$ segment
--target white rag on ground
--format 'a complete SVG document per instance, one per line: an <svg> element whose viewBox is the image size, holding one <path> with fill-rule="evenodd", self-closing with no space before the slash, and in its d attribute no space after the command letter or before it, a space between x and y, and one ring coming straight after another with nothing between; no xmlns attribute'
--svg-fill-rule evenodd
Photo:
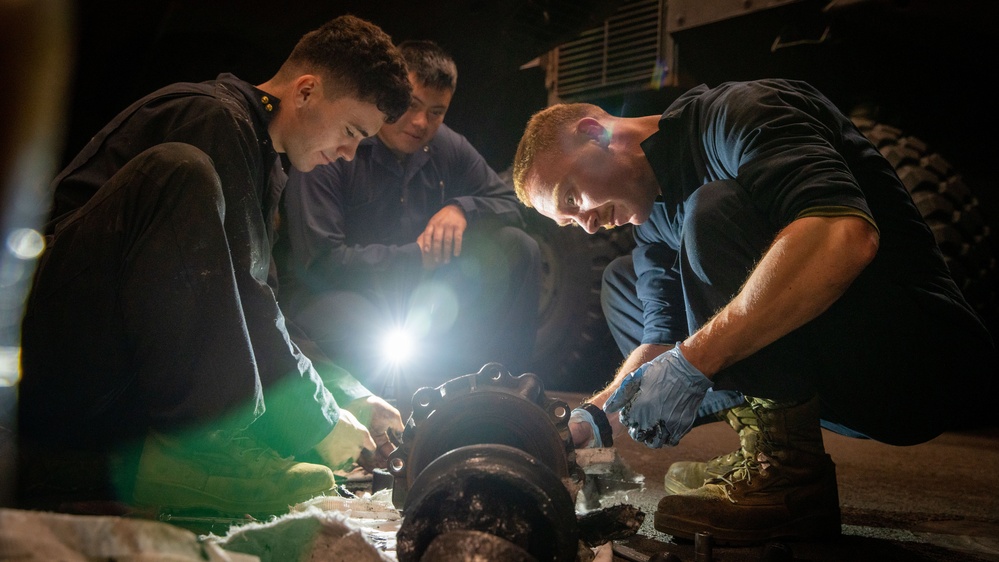
<svg viewBox="0 0 999 562"><path fill-rule="evenodd" d="M395 562L396 536L402 521L401 514L390 501L389 491L384 490L373 495L367 494L355 498L335 497L319 497L293 507L288 514L263 522L251 522L232 526L225 535L199 535L169 523L116 516L74 515L0 508L0 561L15 560L26 562L88 562L99 559L127 562ZM589 550L580 543L579 562L610 562L613 556L610 543Z"/></svg>
<svg viewBox="0 0 999 562"><path fill-rule="evenodd" d="M217 545L199 538L195 533L165 523L112 516L73 515L47 512L8 509L0 509L0 560L13 560L29 562L88 562L99 559L136 562L184 562L189 561L232 562L253 562L259 560L256 556L227 552Z"/></svg>
<svg viewBox="0 0 999 562"><path fill-rule="evenodd" d="M379 562L394 561L395 537L402 517L389 501L367 496L358 498L320 497L296 506L286 515L267 521L233 525L223 537L210 534L199 536L193 532L168 523L115 516L76 515L13 509L0 509L0 561L13 560L28 562L87 562L98 559L134 562L269 562L315 561L320 562Z"/></svg>

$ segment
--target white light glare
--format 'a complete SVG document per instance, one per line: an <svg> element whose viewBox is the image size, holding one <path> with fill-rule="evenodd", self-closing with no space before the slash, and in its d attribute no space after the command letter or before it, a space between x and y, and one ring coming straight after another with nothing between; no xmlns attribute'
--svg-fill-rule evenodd
<svg viewBox="0 0 999 562"><path fill-rule="evenodd" d="M383 338L382 347L383 356L392 363L397 365L403 363L412 355L414 347L413 339L409 333L403 328L396 328L391 331Z"/></svg>

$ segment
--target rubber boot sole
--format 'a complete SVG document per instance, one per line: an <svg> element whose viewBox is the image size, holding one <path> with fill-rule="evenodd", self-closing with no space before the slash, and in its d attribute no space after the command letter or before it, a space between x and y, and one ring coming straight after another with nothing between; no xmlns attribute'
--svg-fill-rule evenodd
<svg viewBox="0 0 999 562"><path fill-rule="evenodd" d="M658 531L681 539L694 540L696 533L709 532L716 543L728 546L749 546L775 540L800 541L820 541L833 540L841 536L841 526L839 514L815 514L799 517L770 527L749 529L729 528L717 525L707 525L703 522L686 519L680 515L657 512L654 517L654 528Z"/></svg>

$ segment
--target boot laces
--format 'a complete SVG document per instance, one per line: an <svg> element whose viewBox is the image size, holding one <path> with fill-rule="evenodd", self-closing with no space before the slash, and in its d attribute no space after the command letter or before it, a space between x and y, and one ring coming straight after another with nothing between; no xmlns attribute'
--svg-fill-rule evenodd
<svg viewBox="0 0 999 562"><path fill-rule="evenodd" d="M758 452L755 458L744 458L725 473L715 478L717 480L725 484L720 488L728 500L732 503L738 503L737 498L733 497L732 493L740 482L744 482L746 486L752 486L754 475L764 476L771 465L771 459L764 452Z"/></svg>
<svg viewBox="0 0 999 562"><path fill-rule="evenodd" d="M288 460L269 447L264 446L252 437L244 433L231 436L228 443L237 458L256 464L274 462L284 462Z"/></svg>

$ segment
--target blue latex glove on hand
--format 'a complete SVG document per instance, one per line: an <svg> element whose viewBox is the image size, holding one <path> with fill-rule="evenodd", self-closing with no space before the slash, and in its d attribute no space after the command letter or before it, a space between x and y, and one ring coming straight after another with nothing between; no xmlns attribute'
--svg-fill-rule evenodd
<svg viewBox="0 0 999 562"><path fill-rule="evenodd" d="M605 413L620 412L621 423L628 427L629 436L651 448L660 448L665 445L675 446L691 428L696 418L698 408L712 382L684 358L678 344L626 376L616 391L604 405Z"/></svg>

